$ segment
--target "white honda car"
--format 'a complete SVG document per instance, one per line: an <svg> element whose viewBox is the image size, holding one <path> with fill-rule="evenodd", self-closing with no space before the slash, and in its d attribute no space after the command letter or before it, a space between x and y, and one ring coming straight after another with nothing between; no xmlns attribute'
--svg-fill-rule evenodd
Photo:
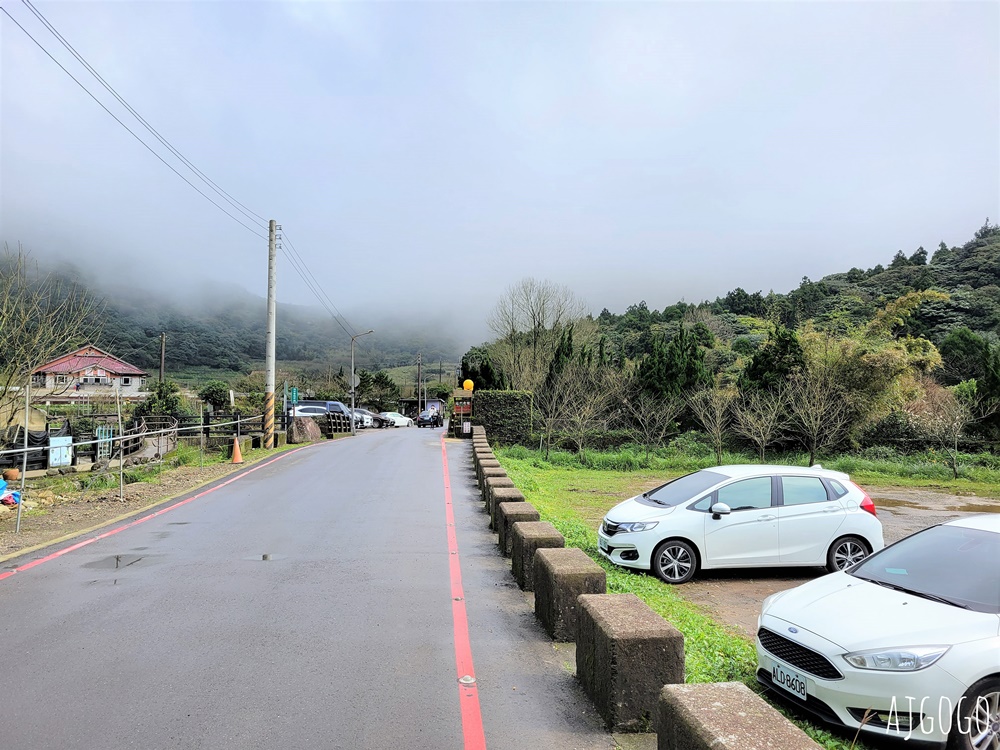
<svg viewBox="0 0 1000 750"><path fill-rule="evenodd" d="M853 565L884 546L882 530L872 499L843 473L813 467L738 465L716 467L689 474L621 503L609 511L598 531L599 551L614 564L651 571L667 583L680 584L690 580L699 569L772 567L779 566L826 566L831 572Z"/></svg>
<svg viewBox="0 0 1000 750"><path fill-rule="evenodd" d="M757 633L758 680L778 696L829 723L857 730L957 750L1000 750L1000 514L971 516L925 529L890 546L853 567L770 596L764 602Z"/></svg>

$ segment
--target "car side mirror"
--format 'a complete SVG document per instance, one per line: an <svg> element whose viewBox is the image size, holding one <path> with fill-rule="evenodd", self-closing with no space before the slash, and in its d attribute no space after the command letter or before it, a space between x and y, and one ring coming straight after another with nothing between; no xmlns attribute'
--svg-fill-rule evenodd
<svg viewBox="0 0 1000 750"><path fill-rule="evenodd" d="M727 515L731 513L731 509L726 503L718 502L712 505L711 510L712 516L714 520L720 520L723 515Z"/></svg>

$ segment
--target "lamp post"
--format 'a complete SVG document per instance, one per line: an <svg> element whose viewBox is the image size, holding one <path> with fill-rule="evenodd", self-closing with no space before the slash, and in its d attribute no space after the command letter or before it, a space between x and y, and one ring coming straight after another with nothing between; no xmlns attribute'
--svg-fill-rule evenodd
<svg viewBox="0 0 1000 750"><path fill-rule="evenodd" d="M355 358L354 351L355 339L375 332L371 329L365 332L357 334L351 336L351 377L350 381L351 389L351 432L352 436L356 435L355 417L354 413L355 407L355 391L359 381L355 373Z"/></svg>

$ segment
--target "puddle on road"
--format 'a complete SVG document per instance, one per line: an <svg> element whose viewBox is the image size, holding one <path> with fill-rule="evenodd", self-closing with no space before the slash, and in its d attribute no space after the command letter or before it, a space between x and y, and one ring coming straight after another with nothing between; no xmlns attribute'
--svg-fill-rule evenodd
<svg viewBox="0 0 1000 750"><path fill-rule="evenodd" d="M946 510L953 511L979 513L1000 513L1000 504L973 504L975 503L958 506L951 506Z"/></svg>
<svg viewBox="0 0 1000 750"><path fill-rule="evenodd" d="M146 556L131 554L121 554L119 555L113 555L83 564L82 567L90 569L109 569L111 570L122 569L133 566L142 561L150 562L156 556Z"/></svg>
<svg viewBox="0 0 1000 750"><path fill-rule="evenodd" d="M912 501L886 498L871 497L871 499L875 504L877 509L881 507L901 507L925 510L931 510L928 507Z"/></svg>

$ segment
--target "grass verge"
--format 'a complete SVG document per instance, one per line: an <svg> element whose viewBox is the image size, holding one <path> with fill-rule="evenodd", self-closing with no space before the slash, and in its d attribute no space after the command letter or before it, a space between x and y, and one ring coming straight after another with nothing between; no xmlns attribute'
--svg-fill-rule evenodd
<svg viewBox="0 0 1000 750"><path fill-rule="evenodd" d="M597 551L597 527L607 510L621 500L662 483L669 476L661 471L635 471L627 474L617 470L587 468L557 459L556 463L546 462L541 454L516 447L495 449L495 453L510 477L543 519L553 524L565 536L567 546L581 548L607 572L608 593L633 593L682 632L685 639L685 676L689 683L739 681L760 693L755 677L756 655L754 644L735 631L714 621L697 606L681 598L673 588L646 574L631 572L608 563ZM862 743L844 739L812 723L790 716L783 706L775 705L777 709L790 718L825 750L845 750L866 748ZM692 469L686 467L671 474L676 475Z"/></svg>

